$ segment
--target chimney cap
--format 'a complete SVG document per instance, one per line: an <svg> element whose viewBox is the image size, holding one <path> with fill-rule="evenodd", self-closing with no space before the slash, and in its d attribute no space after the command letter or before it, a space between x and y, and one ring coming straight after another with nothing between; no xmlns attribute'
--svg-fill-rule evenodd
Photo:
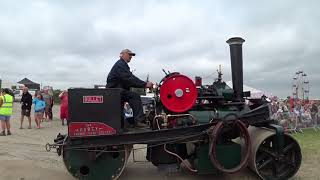
<svg viewBox="0 0 320 180"><path fill-rule="evenodd" d="M242 43L246 41L240 37L233 37L231 38L226 41L229 45L236 44L244 44Z"/></svg>

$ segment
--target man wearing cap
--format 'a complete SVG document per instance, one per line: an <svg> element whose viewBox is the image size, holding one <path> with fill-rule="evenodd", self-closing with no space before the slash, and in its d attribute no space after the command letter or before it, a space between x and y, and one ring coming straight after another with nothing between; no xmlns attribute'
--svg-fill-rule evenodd
<svg viewBox="0 0 320 180"><path fill-rule="evenodd" d="M106 87L109 88L121 88L121 95L122 101L128 102L133 111L134 119L137 127L146 127L147 125L141 122L145 119L144 118L143 109L141 99L139 95L135 93L130 91L131 86L132 87L139 88L152 88L153 84L152 82L146 82L142 80L141 80L132 74L128 65L132 58L132 56L135 56L135 53L128 49L125 49L120 52L120 58L113 66L107 77L107 83Z"/></svg>

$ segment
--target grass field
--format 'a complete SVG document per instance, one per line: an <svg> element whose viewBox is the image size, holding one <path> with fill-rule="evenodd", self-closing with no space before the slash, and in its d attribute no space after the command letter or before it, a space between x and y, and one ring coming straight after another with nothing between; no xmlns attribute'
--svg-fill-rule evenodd
<svg viewBox="0 0 320 180"><path fill-rule="evenodd" d="M299 171L300 176L298 177L303 177L303 179L318 180L320 180L320 130L316 131L314 129L310 128L311 129L305 129L304 128L303 133L293 133L292 136L296 138L296 139L299 143L301 147L302 153L302 163L301 167ZM297 179L302 179L300 178L294 178Z"/></svg>

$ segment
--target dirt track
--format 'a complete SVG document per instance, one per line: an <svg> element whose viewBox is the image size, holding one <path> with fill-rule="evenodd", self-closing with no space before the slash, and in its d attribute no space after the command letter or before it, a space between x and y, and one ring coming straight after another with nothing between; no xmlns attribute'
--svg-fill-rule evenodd
<svg viewBox="0 0 320 180"><path fill-rule="evenodd" d="M16 103L14 106L14 113L11 119L11 130L14 135L10 136L0 137L0 180L75 180L65 169L61 158L54 152L46 152L44 145L48 142L52 143L54 137L60 132L65 133L67 130L66 126L62 127L59 118L58 120L59 106L54 106L54 120L51 122L44 122L42 125L43 129L36 129L35 126L34 120L32 120L33 129L26 129L27 125L27 120L25 119L24 125L25 129L19 130L20 119L20 105ZM132 163L132 157L130 157L129 162L120 179L124 180L127 179L133 180L134 179L140 180L141 179L179 179L222 179L231 180L246 179L244 180L259 179L253 173L246 169L236 174L230 175L203 176L191 175L190 173L186 173L171 171L160 171L149 163L145 162ZM306 179L303 172L309 169L308 166L302 165L302 167L294 179ZM145 152L136 152L135 155L137 160L144 160Z"/></svg>

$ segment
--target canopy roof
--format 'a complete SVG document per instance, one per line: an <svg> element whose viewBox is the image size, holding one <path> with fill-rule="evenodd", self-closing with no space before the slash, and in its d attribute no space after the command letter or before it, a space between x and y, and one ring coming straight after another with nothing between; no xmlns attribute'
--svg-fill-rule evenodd
<svg viewBox="0 0 320 180"><path fill-rule="evenodd" d="M261 90L245 85L243 85L243 91L250 91L251 96L249 97L254 98L262 98L260 97L264 95L270 98L273 97L272 93ZM232 81L227 81L226 84L230 87L232 88L233 87L232 85Z"/></svg>
<svg viewBox="0 0 320 180"><path fill-rule="evenodd" d="M40 84L34 82L28 79L29 78L25 78L16 83L22 84L30 89L38 89L39 90L40 88Z"/></svg>
<svg viewBox="0 0 320 180"><path fill-rule="evenodd" d="M25 78L16 83L27 85L26 84L30 85L31 84L35 84L39 85L39 84L32 81L27 78Z"/></svg>

